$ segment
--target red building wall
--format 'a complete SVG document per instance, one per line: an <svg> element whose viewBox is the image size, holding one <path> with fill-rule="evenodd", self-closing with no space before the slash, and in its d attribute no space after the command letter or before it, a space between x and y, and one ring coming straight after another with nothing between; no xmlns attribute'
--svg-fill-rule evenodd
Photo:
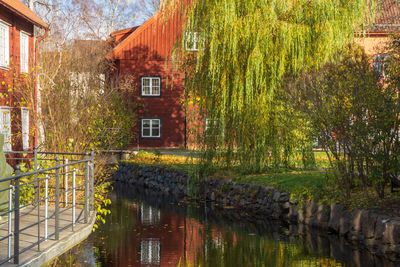
<svg viewBox="0 0 400 267"><path fill-rule="evenodd" d="M135 101L139 106L137 113L138 120L133 125L133 130L136 138L132 141L131 145L143 148L158 147L185 147L185 113L183 101L184 90L182 76L178 73L171 75L165 62L153 60L120 60L119 65L120 75L134 74L135 84L135 89L131 101ZM160 97L141 97L140 86L142 76L157 76L161 77L161 93ZM144 138L140 137L140 119L144 118L156 118L161 120L161 138Z"/></svg>
<svg viewBox="0 0 400 267"><path fill-rule="evenodd" d="M176 42L181 35L183 23L183 16L181 10L172 14L164 16L159 13L154 16L138 28L134 28L127 38L125 35L127 31L121 31L111 35L114 39L116 46L110 54L108 58L114 60L116 68L114 74L115 78L131 74L134 78L134 85L135 89L131 100L137 103L140 107L138 111L138 120L134 122L132 130L135 136L130 143L131 147L150 148L178 148L186 146L186 122L184 104L183 98L184 94L184 75L178 72L174 72L171 67L170 57ZM141 76L161 77L161 93L160 97L141 97ZM141 118L152 118L161 120L161 138L141 138Z"/></svg>
<svg viewBox="0 0 400 267"><path fill-rule="evenodd" d="M24 89L26 94L26 81L33 82L34 71L32 71L34 64L34 27L32 23L10 11L10 10L0 5L0 19L4 22L10 24L9 29L9 49L10 61L9 68L0 67L0 106L6 106L11 108L12 142L12 151L22 150L21 121L21 97L24 97L17 92ZM29 34L29 69L30 73L27 75L21 75L20 55L20 32L22 31ZM32 103L29 103L29 99L24 99L22 106L26 107L29 106L30 120L30 130L33 126L33 107ZM33 132L30 136L30 144L33 144ZM33 89L33 84L30 84L32 91Z"/></svg>

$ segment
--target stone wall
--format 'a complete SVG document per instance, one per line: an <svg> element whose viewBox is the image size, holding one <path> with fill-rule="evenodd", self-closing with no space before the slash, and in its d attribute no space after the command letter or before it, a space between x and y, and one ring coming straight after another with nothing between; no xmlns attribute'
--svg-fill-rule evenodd
<svg viewBox="0 0 400 267"><path fill-rule="evenodd" d="M256 221L270 218L288 221L293 224L299 224L311 226L328 232L335 233L343 237L353 244L365 246L368 250L376 254L381 255L393 260L400 260L400 217L394 217L385 211L373 209L349 211L341 204L324 205L314 201L309 201L299 205L296 200L292 199L288 193L278 191L272 187L267 187L248 184L239 184L229 180L215 179L208 179L196 185L198 198L216 203L230 209L238 209L238 216ZM161 194L172 194L178 197L187 197L187 175L184 171L154 166L141 166L134 164L121 163L119 168L115 175L115 180L150 189Z"/></svg>

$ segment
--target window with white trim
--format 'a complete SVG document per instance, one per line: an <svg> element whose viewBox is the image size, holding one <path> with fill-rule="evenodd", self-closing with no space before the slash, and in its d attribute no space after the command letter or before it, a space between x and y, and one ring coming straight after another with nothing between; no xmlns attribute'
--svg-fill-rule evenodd
<svg viewBox="0 0 400 267"><path fill-rule="evenodd" d="M224 129L223 125L220 121L219 119L214 119L206 118L205 121L204 130L204 134L207 136L223 136L224 134Z"/></svg>
<svg viewBox="0 0 400 267"><path fill-rule="evenodd" d="M185 49L188 51L193 52L197 52L199 49L200 32L186 32L185 37Z"/></svg>
<svg viewBox="0 0 400 267"><path fill-rule="evenodd" d="M151 206L143 204L141 204L140 211L140 213L141 223L146 226L159 224L161 216L160 210Z"/></svg>
<svg viewBox="0 0 400 267"><path fill-rule="evenodd" d="M23 32L20 32L20 56L21 72L26 73L28 73L29 69L29 35Z"/></svg>
<svg viewBox="0 0 400 267"><path fill-rule="evenodd" d="M160 119L142 119L141 122L141 134L143 138L157 138L161 137L161 123Z"/></svg>
<svg viewBox="0 0 400 267"><path fill-rule="evenodd" d="M4 135L4 143L3 150L6 151L12 151L12 143L11 136L12 135L11 128L11 109L7 107L0 107L0 133Z"/></svg>
<svg viewBox="0 0 400 267"><path fill-rule="evenodd" d="M160 258L161 250L161 244L159 239L145 239L141 241L140 260L141 264L146 265L159 265L161 261L161 256Z"/></svg>
<svg viewBox="0 0 400 267"><path fill-rule="evenodd" d="M0 66L3 67L9 67L9 25L8 25L5 23L0 21Z"/></svg>
<svg viewBox="0 0 400 267"><path fill-rule="evenodd" d="M379 77L380 78L385 78L385 79L389 77L387 71L387 69L389 65L389 55L385 54L378 54L374 56L373 68Z"/></svg>
<svg viewBox="0 0 400 267"><path fill-rule="evenodd" d="M21 108L21 112L22 136L22 142L23 150L28 150L29 148L29 110L26 108Z"/></svg>
<svg viewBox="0 0 400 267"><path fill-rule="evenodd" d="M161 78L159 77L142 77L141 80L141 90L142 96L160 96L161 94Z"/></svg>

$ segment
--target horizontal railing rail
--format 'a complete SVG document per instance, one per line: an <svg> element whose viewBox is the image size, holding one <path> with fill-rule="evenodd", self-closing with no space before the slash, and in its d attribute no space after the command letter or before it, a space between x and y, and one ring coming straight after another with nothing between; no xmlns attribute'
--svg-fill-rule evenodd
<svg viewBox="0 0 400 267"><path fill-rule="evenodd" d="M75 231L77 224L88 224L90 212L94 211L94 153L67 153L43 152L35 150L33 151L10 152L14 154L33 154L33 158L23 158L17 162L13 176L0 178L0 243L5 242L6 251L0 251L0 264L11 262L15 264L20 264L20 255L36 247L39 252L43 243L49 240L60 240L60 233L70 230ZM46 163L46 168L38 167L38 160L43 160L43 156L39 159L37 155L53 155L55 159L47 159L55 162ZM21 172L21 163L33 163L33 170ZM17 160L10 156L7 160ZM37 237L32 239L32 235Z"/></svg>

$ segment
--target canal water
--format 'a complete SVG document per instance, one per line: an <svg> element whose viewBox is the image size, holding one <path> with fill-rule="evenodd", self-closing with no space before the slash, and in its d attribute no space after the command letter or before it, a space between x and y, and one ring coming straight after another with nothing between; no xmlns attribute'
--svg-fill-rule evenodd
<svg viewBox="0 0 400 267"><path fill-rule="evenodd" d="M84 242L63 255L57 260L57 266L210 266L214 267L223 266L233 267L238 266L272 266L360 266L364 267L373 266L400 266L400 265L374 256L366 251L349 246L346 241L335 236L322 233L317 231L270 221L256 221L240 219L236 210L202 204L185 204L174 199L152 196L150 192L146 192L122 185L116 184L111 196L112 201L111 214L106 217L106 223L102 225Z"/></svg>

